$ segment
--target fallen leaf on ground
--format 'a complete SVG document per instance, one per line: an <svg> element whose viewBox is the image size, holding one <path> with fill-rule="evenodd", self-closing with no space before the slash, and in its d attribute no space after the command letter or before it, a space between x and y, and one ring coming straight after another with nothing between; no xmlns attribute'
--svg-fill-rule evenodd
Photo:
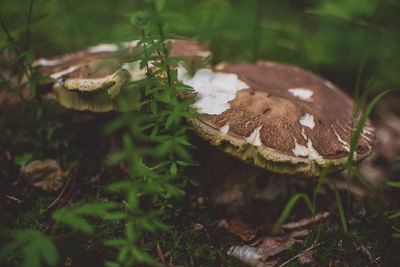
<svg viewBox="0 0 400 267"><path fill-rule="evenodd" d="M300 231L294 231L290 234L279 237L263 237L253 243L249 245L237 246L233 246L228 250L227 254L238 259L242 262L250 266L260 267L271 266L275 266L278 261L274 260L267 259L278 254L284 251L295 243L302 242L302 241L295 238L299 237L304 236L308 234L310 230L302 230Z"/></svg>
<svg viewBox="0 0 400 267"><path fill-rule="evenodd" d="M256 251L260 254L262 255L263 260L265 260L272 256L276 255L294 244L302 241L295 238L297 237L306 236L309 232L309 230L302 230L300 231L294 231L291 233L287 235L285 235L281 237L266 237L260 238L260 242L257 242L257 244Z"/></svg>
<svg viewBox="0 0 400 267"><path fill-rule="evenodd" d="M2 154L0 156L0 158L6 157L5 158L10 161L12 157L11 156L10 150L9 152L8 150L6 151Z"/></svg>
<svg viewBox="0 0 400 267"><path fill-rule="evenodd" d="M33 186L38 187L44 190L49 191L55 191L61 188L64 183L64 177L61 169L56 161L51 159L47 159L42 161L36 160L31 162L25 166L20 168L20 177L28 183Z"/></svg>
<svg viewBox="0 0 400 267"><path fill-rule="evenodd" d="M161 262L166 263L165 260L164 255L158 242L156 244L157 254L161 261Z"/></svg>
<svg viewBox="0 0 400 267"><path fill-rule="evenodd" d="M314 257L315 251L314 249L309 249L311 250L306 250L301 252L298 257L299 261L301 264L305 264L314 265L315 263Z"/></svg>
<svg viewBox="0 0 400 267"><path fill-rule="evenodd" d="M261 254L257 253L255 248L247 245L243 245L245 246L233 246L229 249L227 253L228 255L238 259L239 260L243 263L249 265L247 266L256 267L270 267L275 266L278 262L278 260L274 260L267 262L263 262Z"/></svg>
<svg viewBox="0 0 400 267"><path fill-rule="evenodd" d="M226 220L222 220L218 223L218 227L226 229L229 232L240 237L243 241L248 241L252 240L255 236L257 231L257 228L252 227L247 224L239 217L235 217L228 223Z"/></svg>

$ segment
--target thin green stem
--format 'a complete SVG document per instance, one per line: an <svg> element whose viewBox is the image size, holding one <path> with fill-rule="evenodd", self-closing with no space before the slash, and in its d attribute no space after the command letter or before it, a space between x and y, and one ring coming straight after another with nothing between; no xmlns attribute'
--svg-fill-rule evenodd
<svg viewBox="0 0 400 267"><path fill-rule="evenodd" d="M145 59L146 67L146 75L149 79L150 75L150 69L148 59L148 54L147 47L146 43L143 44L144 50ZM142 38L145 39L146 37L145 31L143 28L142 33Z"/></svg>
<svg viewBox="0 0 400 267"><path fill-rule="evenodd" d="M261 23L263 12L262 3L264 2L261 0L256 0L255 18L253 28L253 38L252 55L252 59L254 62L257 61L259 53L260 42L261 38L260 39L261 31Z"/></svg>
<svg viewBox="0 0 400 267"><path fill-rule="evenodd" d="M27 23L26 42L26 50L29 51L30 47L30 26L32 14L34 0L31 0L28 14Z"/></svg>
<svg viewBox="0 0 400 267"><path fill-rule="evenodd" d="M379 21L382 9L382 1L380 1L380 2L374 13L373 22L369 25L369 29L367 34L366 39L363 45L362 52L362 57L358 70L357 74L355 90L354 95L354 100L356 104L354 108L353 116L353 120L358 117L359 112L364 103L365 97L360 97L359 93L361 84L361 80L369 53L370 45L373 39L378 22Z"/></svg>
<svg viewBox="0 0 400 267"><path fill-rule="evenodd" d="M373 39L376 27L380 18L381 13L383 5L382 4L383 1L381 0L376 8L374 13L373 22L369 24L369 28L367 36L363 46L362 53L362 57L358 71L357 75L356 84L354 95L354 100L355 104L353 112L352 121L352 127L354 127L355 120L358 120L359 116L359 112L364 104L368 91L366 89L361 97L359 95L360 88L362 75L364 70L369 53L370 45ZM348 162L347 189L347 208L350 209L351 196L350 191L351 184L352 180L352 168L354 149L353 144L348 158ZM354 135L356 135L355 131L353 131L352 136L352 141ZM358 138L354 141L357 143Z"/></svg>
<svg viewBox="0 0 400 267"><path fill-rule="evenodd" d="M4 84L5 82L7 86L13 91L15 91L20 99L23 99L23 97L19 91L17 90L16 89L10 81L8 80L0 73L0 77L2 81L3 79Z"/></svg>
<svg viewBox="0 0 400 267"><path fill-rule="evenodd" d="M2 27L5 32L7 36L8 41L14 46L14 47L15 50L18 56L20 53L19 51L16 43L12 37L6 25L2 19L1 23Z"/></svg>
<svg viewBox="0 0 400 267"><path fill-rule="evenodd" d="M303 193L299 193L295 195L288 201L288 202L284 208L280 216L274 226L272 230L272 234L277 234L279 231L282 225L289 215L292 209L297 202L298 200L302 198L305 202L310 211L313 215L314 217L315 211L313 205L311 201L307 195Z"/></svg>
<svg viewBox="0 0 400 267"><path fill-rule="evenodd" d="M170 74L169 58L168 51L166 47L165 41L165 37L163 29L161 22L158 22L157 24L160 35L160 40L161 40L166 63L166 68L168 81L168 85L171 86L172 86L171 73Z"/></svg>

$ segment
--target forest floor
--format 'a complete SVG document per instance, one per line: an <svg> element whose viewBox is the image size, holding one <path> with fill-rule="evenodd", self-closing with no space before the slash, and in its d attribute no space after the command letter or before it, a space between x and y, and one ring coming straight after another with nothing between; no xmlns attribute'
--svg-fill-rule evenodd
<svg viewBox="0 0 400 267"><path fill-rule="evenodd" d="M385 182L398 180L400 172L400 161L392 161L400 153L400 117L394 100L387 98L377 108L373 120L379 140L374 154L359 166L359 176L364 179L355 179L348 196L345 172L327 177L317 197L317 215L314 222L306 205L301 201L297 203L278 235L272 236L270 232L288 200L294 193L304 193L312 197L316 181L299 180L294 177L278 177L235 160L212 148L206 143L193 136L191 140L198 148L194 153L201 166L187 169L187 175L197 182L185 186L186 196L170 201L161 217L162 221L169 226L169 230L143 234L141 245L159 264L193 266L239 266L243 264L226 252L253 266L296 266L300 264L315 266L392 266L400 260L400 221L387 218L399 210L400 197L399 189L389 187ZM103 161L115 148L111 136L104 136L102 128L118 114L99 115L83 112L66 111L51 102L47 102L48 120L53 132L47 132L47 142L42 142L40 130L36 128L34 115L22 116L25 106L24 102L14 101L3 91L0 96L2 111L1 124L8 127L1 130L0 141L1 146L0 157L1 172L0 239L3 246L14 229L29 228L48 233L52 231L53 222L51 213L63 206L78 202L92 202L100 199L109 200L114 197L103 188L114 180L126 179L123 166L108 167ZM123 230L123 224L98 221L95 236L87 236L73 232L57 236L55 242L67 266L100 266L107 260L115 257L116 250L103 245L104 240L120 237ZM64 174L59 189L46 191L20 176L21 168L33 159L48 159L56 160ZM334 180L344 204L350 196L350 206L344 205L348 229L346 233L341 222L332 185ZM21 257L18 253L1 264L12 265ZM243 246L233 251L232 246Z"/></svg>

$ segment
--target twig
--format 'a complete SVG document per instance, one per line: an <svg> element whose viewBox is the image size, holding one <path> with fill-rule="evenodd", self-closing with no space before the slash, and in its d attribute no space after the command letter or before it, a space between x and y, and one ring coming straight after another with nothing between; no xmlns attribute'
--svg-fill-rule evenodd
<svg viewBox="0 0 400 267"><path fill-rule="evenodd" d="M65 184L62 190L55 200L47 207L46 211L47 211L51 208L60 200L66 189L68 184L69 184L70 179L68 179L68 180Z"/></svg>
<svg viewBox="0 0 400 267"><path fill-rule="evenodd" d="M321 245L326 242L319 242L321 243L314 244L308 248L304 250L288 260L283 263L278 266L281 267L285 266L297 258L303 253Z"/></svg>
<svg viewBox="0 0 400 267"><path fill-rule="evenodd" d="M80 172L81 164L83 156L82 151L80 154L78 163L77 168L75 174L73 178L73 182L67 194L59 204L57 205L55 210L57 210L64 206L71 198L76 185L77 178ZM52 219L50 219L50 220L46 226L42 231L42 233L48 233L51 231L54 224L54 220ZM47 210L51 207L55 205L56 204L51 203ZM58 201L58 196L55 201L52 202ZM62 191L59 196L63 194L63 192ZM66 187L65 185L63 191Z"/></svg>
<svg viewBox="0 0 400 267"><path fill-rule="evenodd" d="M23 204L21 203L25 202L13 196L8 195L4 195L4 197L5 199L13 201L19 204Z"/></svg>
<svg viewBox="0 0 400 267"><path fill-rule="evenodd" d="M163 263L165 264L166 263L165 260L163 253L160 247L159 242L156 242L156 244L157 254L162 262Z"/></svg>
<svg viewBox="0 0 400 267"><path fill-rule="evenodd" d="M293 222L287 223L281 226L282 229L294 229L303 227L319 221L328 217L331 215L329 212L323 212L315 215L314 217L303 219L297 222Z"/></svg>
<svg viewBox="0 0 400 267"><path fill-rule="evenodd" d="M77 167L75 174L73 178L73 181L71 186L67 194L60 203L57 207L57 209L61 208L63 206L68 202L71 197L73 193L77 182L77 178L80 173L81 165L83 157L82 155L83 155L81 151L80 154L79 159Z"/></svg>

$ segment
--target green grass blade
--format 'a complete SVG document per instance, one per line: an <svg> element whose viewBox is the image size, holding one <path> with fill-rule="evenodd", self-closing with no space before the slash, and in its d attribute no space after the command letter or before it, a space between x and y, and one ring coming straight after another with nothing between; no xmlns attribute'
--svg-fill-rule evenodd
<svg viewBox="0 0 400 267"><path fill-rule="evenodd" d="M345 216L341 199L339 193L337 189L336 184L337 183L333 182L335 194L336 200L338 207L340 217L343 229L344 229L345 233L348 233L348 230Z"/></svg>
<svg viewBox="0 0 400 267"><path fill-rule="evenodd" d="M386 182L386 184L392 187L396 187L400 188L400 182L397 182L390 181Z"/></svg>
<svg viewBox="0 0 400 267"><path fill-rule="evenodd" d="M373 108L380 99L387 94L396 90L390 89L392 90L386 90L381 93L374 98L368 105L361 117L357 125L356 129L353 133L350 143L350 150L348 158L348 169L352 167L353 165L353 159L355 150L363 128Z"/></svg>
<svg viewBox="0 0 400 267"><path fill-rule="evenodd" d="M392 89L390 90L386 90L382 92L373 99L368 105L359 120L356 128L351 137L350 144L350 149L348 158L347 163L347 171L348 175L347 184L348 190L347 195L348 207L350 204L350 189L352 174L352 170L355 150L359 139L363 128L373 108L382 97L391 92L395 91L397 90Z"/></svg>
<svg viewBox="0 0 400 267"><path fill-rule="evenodd" d="M394 219L400 217L400 212L396 212L398 213L393 214L388 217L388 219Z"/></svg>
<svg viewBox="0 0 400 267"><path fill-rule="evenodd" d="M312 206L315 213L316 205L316 198L325 179L327 175L329 170L329 165L322 170L322 171L320 176L318 180L318 183L315 189L314 190L313 195L313 199Z"/></svg>
<svg viewBox="0 0 400 267"><path fill-rule="evenodd" d="M289 200L281 214L272 230L272 234L277 234L279 231L282 225L289 215L292 209L299 199L302 198L306 203L310 211L314 214L314 210L311 202L309 197L303 193L299 193L295 195Z"/></svg>

